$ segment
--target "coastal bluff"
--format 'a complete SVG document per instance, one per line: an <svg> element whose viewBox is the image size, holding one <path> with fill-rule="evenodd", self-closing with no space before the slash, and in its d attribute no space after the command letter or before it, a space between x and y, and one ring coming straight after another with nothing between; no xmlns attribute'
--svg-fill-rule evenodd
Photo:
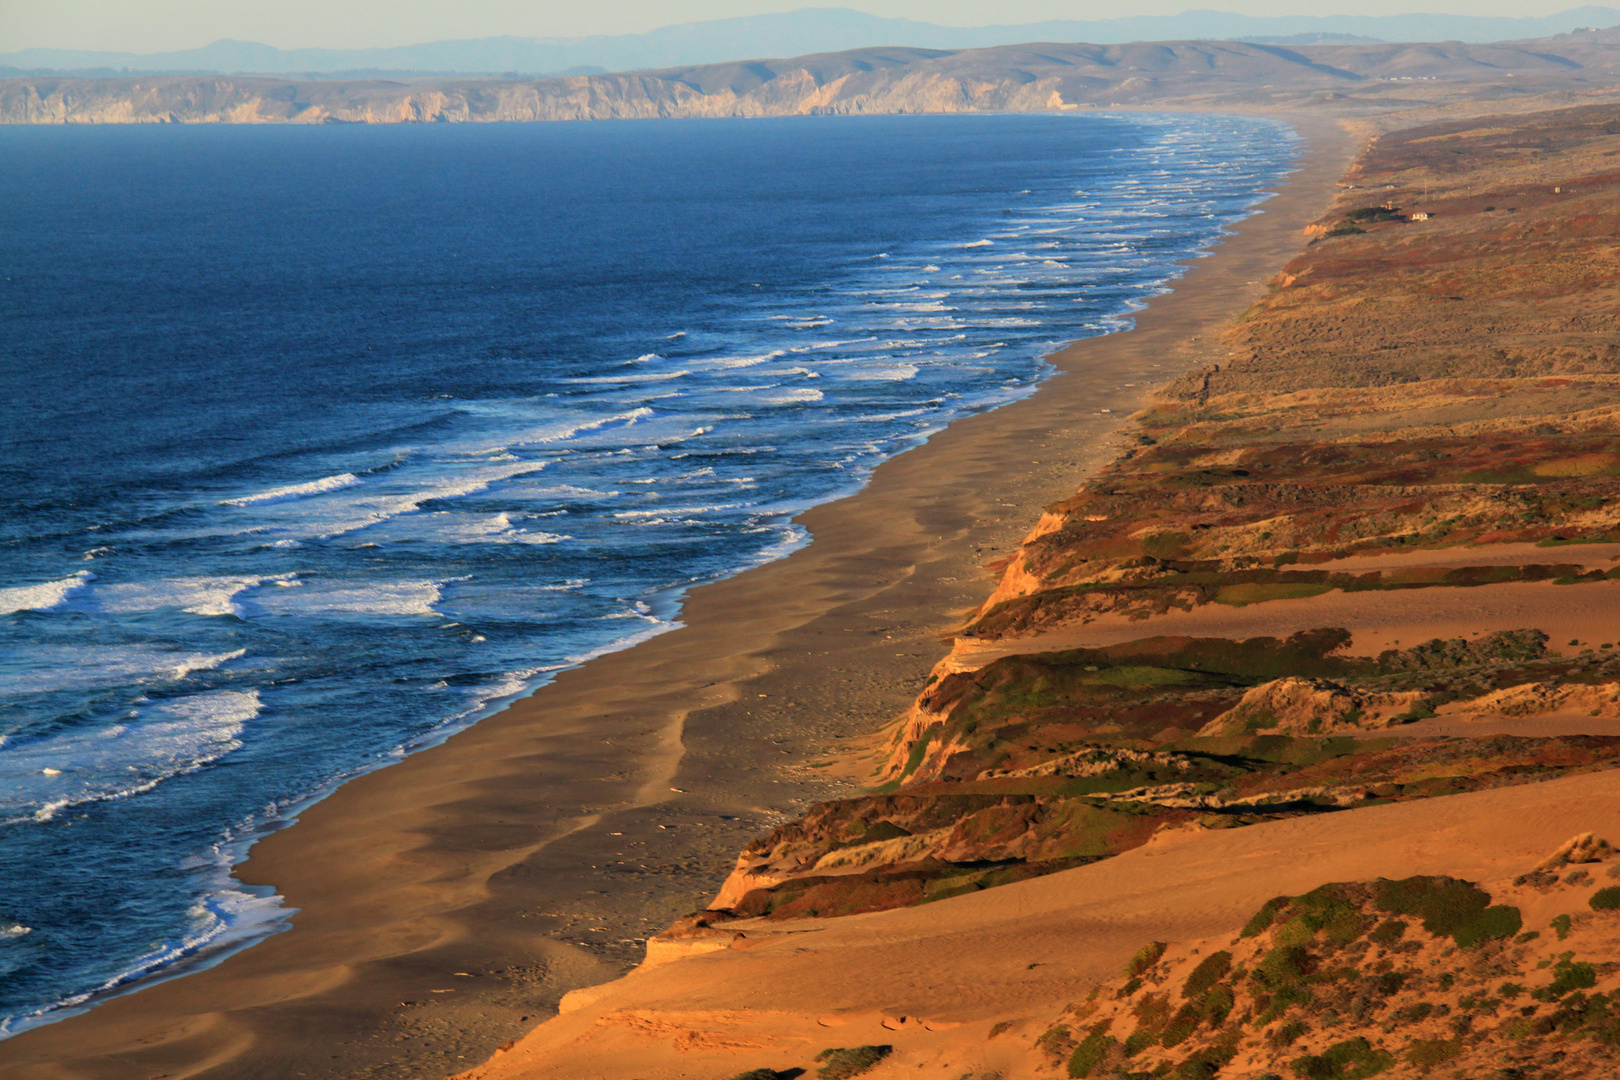
<svg viewBox="0 0 1620 1080"><path fill-rule="evenodd" d="M1015 552L990 564L1001 585L964 619L911 709L841 759L865 787L815 805L748 844L710 905L653 938L639 969L564 999L559 1015L460 1077L464 1080L801 1076L864 1050L859 1071L817 1070L818 1077L939 1075L971 1080L1164 1077L1193 1080L1612 1077L1620 1060L1620 869L1609 841L1620 827L1620 640L1613 631L1620 606L1620 357L1614 350L1613 258L1620 109L1594 106L1428 123L1372 138L1343 176L1335 203L1305 229L1303 249L1129 421L1116 457L1046 512Z"/></svg>
<svg viewBox="0 0 1620 1080"><path fill-rule="evenodd" d="M307 81L245 75L188 74L101 78L35 76L0 80L0 124L521 122L579 120L1060 110L1135 106L1386 111L1475 98L1509 101L1532 94L1591 91L1610 85L1620 67L1620 29L1574 33L1520 43L1360 44L1288 47L1240 42L1185 41L1105 45L1045 43L955 51L892 47L629 73L540 78L426 78L419 80Z"/></svg>

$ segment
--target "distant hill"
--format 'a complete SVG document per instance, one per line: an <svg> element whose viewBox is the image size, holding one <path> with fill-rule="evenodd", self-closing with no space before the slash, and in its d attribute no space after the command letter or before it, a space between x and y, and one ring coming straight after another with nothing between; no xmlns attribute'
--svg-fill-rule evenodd
<svg viewBox="0 0 1620 1080"><path fill-rule="evenodd" d="M952 51L901 47L861 49L775 60L694 65L643 72L562 77L311 80L232 75L77 78L38 76L0 80L0 123L362 123L520 121L990 111L1055 111L1117 106L1328 111L1351 115L1467 100L1507 103L1546 93L1614 94L1620 65L1620 29L1567 34L1521 43L1358 43L1297 46L1238 42L1183 41L1107 45L1039 44Z"/></svg>
<svg viewBox="0 0 1620 1080"><path fill-rule="evenodd" d="M963 28L875 16L844 8L808 8L792 12L673 25L644 34L574 38L500 37L359 50L283 49L247 41L222 40L198 49L146 54L33 48L0 55L0 66L24 72L94 75L146 72L256 73L289 75L550 74L597 71L630 71L893 46L946 50L974 49L1038 41L1110 44L1144 41L1235 40L1286 45L1323 44L1363 41L1406 42L1440 41L1485 42L1538 38L1587 27L1620 25L1620 9L1587 6L1552 15L1519 18L1447 15L1257 17L1216 11L1191 11L1172 16L1135 16L1095 21L1061 21Z"/></svg>

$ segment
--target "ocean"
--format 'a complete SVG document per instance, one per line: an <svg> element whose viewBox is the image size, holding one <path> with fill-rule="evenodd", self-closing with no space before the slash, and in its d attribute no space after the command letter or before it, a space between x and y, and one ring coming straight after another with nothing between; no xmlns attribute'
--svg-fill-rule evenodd
<svg viewBox="0 0 1620 1080"><path fill-rule="evenodd" d="M794 514L857 489L873 467L952 421L1029 394L1049 370L1041 358L1066 340L1117 330L1289 170L1300 141L1284 124L1236 116L1041 114L413 126L0 128L0 975L0 1034L12 1034L249 945L287 924L277 895L234 882L230 869L251 843L347 779L439 741L545 682L555 672L678 626L683 592L810 543Z"/></svg>

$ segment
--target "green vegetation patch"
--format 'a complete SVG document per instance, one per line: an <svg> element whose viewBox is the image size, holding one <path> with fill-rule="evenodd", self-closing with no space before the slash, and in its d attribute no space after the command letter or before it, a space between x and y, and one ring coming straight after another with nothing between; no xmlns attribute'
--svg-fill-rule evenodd
<svg viewBox="0 0 1620 1080"><path fill-rule="evenodd" d="M1374 900L1379 908L1390 913L1421 918L1425 930L1436 936L1451 936L1459 946L1467 947L1516 935L1523 926L1518 908L1505 905L1491 906L1489 894L1471 883L1448 877L1413 877L1397 881L1381 879L1374 885Z"/></svg>
<svg viewBox="0 0 1620 1080"><path fill-rule="evenodd" d="M1307 1055L1294 1060L1289 1064L1292 1071L1303 1080L1365 1080L1389 1069L1395 1062L1393 1055L1371 1046L1366 1038L1357 1037L1332 1045L1318 1055Z"/></svg>
<svg viewBox="0 0 1620 1080"><path fill-rule="evenodd" d="M1181 991L1182 999L1189 999L1202 996L1227 975L1231 969L1232 953L1224 951L1211 954L1202 961L1188 977Z"/></svg>
<svg viewBox="0 0 1620 1080"><path fill-rule="evenodd" d="M1225 605L1239 607L1276 600L1309 598L1327 593L1338 586L1330 583L1244 583L1226 586L1218 589L1213 601Z"/></svg>
<svg viewBox="0 0 1620 1080"><path fill-rule="evenodd" d="M1597 890L1588 901L1591 909L1599 911L1620 910L1620 886L1611 886ZM1561 940L1563 935L1559 935Z"/></svg>
<svg viewBox="0 0 1620 1080"><path fill-rule="evenodd" d="M1404 220L1401 215L1399 208L1379 206L1375 207L1362 207L1351 211L1345 216L1346 220L1354 222L1379 222Z"/></svg>
<svg viewBox="0 0 1620 1080"><path fill-rule="evenodd" d="M1564 954L1553 966L1554 981L1548 986L1532 992L1532 998L1543 1001L1558 1000L1575 991L1592 988L1596 985L1597 973L1595 965L1585 962L1574 961L1569 954Z"/></svg>
<svg viewBox="0 0 1620 1080"><path fill-rule="evenodd" d="M1409 926L1406 922L1396 919L1390 919L1382 922L1368 935L1369 939L1375 943L1386 947L1396 944L1404 935Z"/></svg>
<svg viewBox="0 0 1620 1080"><path fill-rule="evenodd" d="M1092 1071L1104 1060L1111 1048L1116 1045L1116 1040L1106 1033L1108 1024L1105 1022L1096 1026L1075 1048L1070 1057L1067 1070L1070 1077L1079 1080L1090 1076Z"/></svg>
<svg viewBox="0 0 1620 1080"><path fill-rule="evenodd" d="M1348 944L1372 928L1374 920L1361 909L1367 894L1361 886L1334 883L1325 885L1294 899L1290 907L1291 920L1277 932L1277 941L1287 944L1292 935L1287 932L1296 925L1300 928L1295 932L1303 941L1322 933L1334 940Z"/></svg>
<svg viewBox="0 0 1620 1080"><path fill-rule="evenodd" d="M1239 933L1242 938L1251 938L1267 930L1273 923L1277 913L1287 907L1293 899L1287 896L1280 896L1267 901L1251 918Z"/></svg>
<svg viewBox="0 0 1620 1080"><path fill-rule="evenodd" d="M1381 672L1438 670L1492 663L1532 662L1543 659L1547 654L1548 635L1536 628L1496 632L1474 641L1461 638L1446 640L1437 638L1405 650L1388 650L1378 655L1377 664Z"/></svg>
<svg viewBox="0 0 1620 1080"><path fill-rule="evenodd" d="M848 1080L869 1071L892 1053L894 1047L886 1045L866 1045L850 1048L828 1048L819 1053L814 1061L823 1063L817 1074L819 1080Z"/></svg>
<svg viewBox="0 0 1620 1080"><path fill-rule="evenodd" d="M1152 941L1143 946L1128 963L1125 970L1125 978L1130 979L1140 976L1158 962L1166 952L1167 942Z"/></svg>
<svg viewBox="0 0 1620 1080"><path fill-rule="evenodd" d="M1213 680L1207 674L1170 668L1141 665L1125 665L1086 674L1080 681L1086 684L1131 687L1192 686L1220 684L1221 680Z"/></svg>
<svg viewBox="0 0 1620 1080"><path fill-rule="evenodd" d="M1345 677L1371 668L1368 663L1331 655L1351 640L1347 630L1328 628L1300 632L1284 639L1264 637L1239 641L1220 638L1156 637L1104 647L1004 657L980 669L946 676L928 690L922 704L935 711L950 710L952 725L991 723L1009 716L1039 709L1115 701L1132 690L1154 691L1167 686L1245 687L1285 676Z"/></svg>
<svg viewBox="0 0 1620 1080"><path fill-rule="evenodd" d="M1433 1039L1415 1041L1406 1049L1405 1058L1410 1064L1427 1068L1446 1063L1460 1057L1464 1049L1461 1040L1446 1040Z"/></svg>

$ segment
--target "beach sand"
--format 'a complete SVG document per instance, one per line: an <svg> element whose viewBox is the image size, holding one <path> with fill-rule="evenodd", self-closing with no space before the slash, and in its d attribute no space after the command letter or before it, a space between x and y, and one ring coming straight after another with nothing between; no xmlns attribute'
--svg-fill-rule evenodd
<svg viewBox="0 0 1620 1080"><path fill-rule="evenodd" d="M1079 342L1051 357L1062 373L1025 400L960 422L880 467L862 492L801 515L815 542L786 559L693 591L683 609L684 628L562 674L553 684L441 745L350 783L256 846L237 873L244 882L273 884L296 912L289 929L216 965L104 1003L89 1013L0 1042L0 1074L20 1078L435 1077L470 1068L547 1017L564 991L613 979L641 959L643 938L707 901L748 839L843 787L813 765L837 741L871 731L907 707L963 617L994 584L985 565L1012 550L1047 503L1067 495L1118 449L1110 437L1156 386L1204 359L1216 328L1265 292L1266 282L1299 248L1302 227L1325 210L1357 142L1331 121L1289 116L1309 142L1302 166L1270 202L1138 316L1135 331Z"/></svg>

